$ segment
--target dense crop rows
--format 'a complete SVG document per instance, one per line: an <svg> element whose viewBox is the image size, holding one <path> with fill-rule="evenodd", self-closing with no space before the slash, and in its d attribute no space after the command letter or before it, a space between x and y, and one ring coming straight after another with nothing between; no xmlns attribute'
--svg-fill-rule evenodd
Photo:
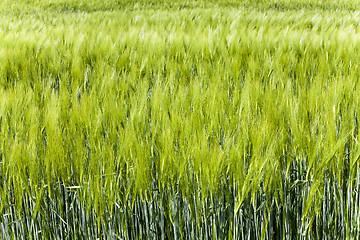
<svg viewBox="0 0 360 240"><path fill-rule="evenodd" d="M59 239L94 238L111 239L299 239L356 238L360 230L359 163L360 153L358 116L360 112L359 78L360 70L360 18L355 3L343 1L228 1L188 1L160 2L102 1L17 1L0 1L0 159L0 230L2 238Z"/></svg>

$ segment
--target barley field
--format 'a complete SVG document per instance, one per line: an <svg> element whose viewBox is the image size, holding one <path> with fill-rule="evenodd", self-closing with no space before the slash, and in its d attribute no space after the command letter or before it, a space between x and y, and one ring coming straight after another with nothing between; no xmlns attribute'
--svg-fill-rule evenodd
<svg viewBox="0 0 360 240"><path fill-rule="evenodd" d="M211 1L183 0L0 0L0 239L257 239L358 239L360 235L360 141L358 116L360 112L360 1L340 0L215 0Z"/></svg>

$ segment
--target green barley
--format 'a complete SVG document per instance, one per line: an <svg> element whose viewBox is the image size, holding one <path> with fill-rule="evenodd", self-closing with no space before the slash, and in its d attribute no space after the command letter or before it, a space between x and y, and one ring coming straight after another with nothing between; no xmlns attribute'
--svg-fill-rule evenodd
<svg viewBox="0 0 360 240"><path fill-rule="evenodd" d="M0 221L2 238L110 238L231 239L260 238L264 239L357 238L359 227L358 209L359 147L358 66L359 36L357 3L348 1L271 0L267 1L159 1L155 0L131 1L80 1L66 0L4 1L0 2L0 209L3 215Z"/></svg>

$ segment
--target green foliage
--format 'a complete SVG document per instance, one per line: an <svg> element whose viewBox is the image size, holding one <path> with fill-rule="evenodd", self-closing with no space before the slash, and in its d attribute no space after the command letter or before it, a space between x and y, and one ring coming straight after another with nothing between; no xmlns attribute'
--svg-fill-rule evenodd
<svg viewBox="0 0 360 240"><path fill-rule="evenodd" d="M101 238L138 239L148 238L177 239L288 239L359 238L359 128L358 119L360 99L358 92L360 52L358 4L352 1L271 0L267 1L171 1L163 0L123 1L23 0L11 1L1 0L0 6L0 209L2 216L0 223L2 238L89 239Z"/></svg>

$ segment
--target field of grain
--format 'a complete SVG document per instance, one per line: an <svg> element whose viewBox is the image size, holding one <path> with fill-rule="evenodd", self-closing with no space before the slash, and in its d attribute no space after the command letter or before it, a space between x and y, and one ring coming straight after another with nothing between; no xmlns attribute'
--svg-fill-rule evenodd
<svg viewBox="0 0 360 240"><path fill-rule="evenodd" d="M360 111L360 1L307 0L229 1L111 0L105 2L98 0L0 0L0 215L0 239L355 239L360 237L360 155L358 115Z"/></svg>

